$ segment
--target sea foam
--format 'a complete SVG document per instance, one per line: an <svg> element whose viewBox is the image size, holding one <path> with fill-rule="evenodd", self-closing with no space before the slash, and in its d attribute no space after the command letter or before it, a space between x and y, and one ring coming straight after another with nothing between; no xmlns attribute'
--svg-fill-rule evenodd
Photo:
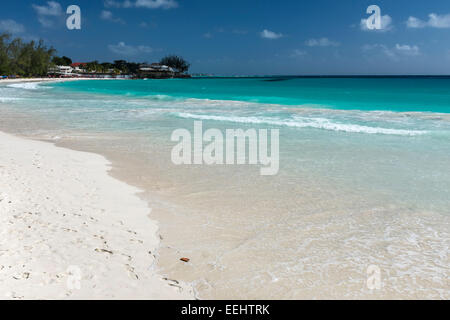
<svg viewBox="0 0 450 320"><path fill-rule="evenodd" d="M12 88L22 89L29 90L36 90L44 88L50 88L48 87L43 87L39 85L43 82L27 82L25 83L16 83L7 85L7 87Z"/></svg>
<svg viewBox="0 0 450 320"><path fill-rule="evenodd" d="M413 136L426 134L428 131L396 129L379 127L366 126L355 124L347 124L332 122L331 120L323 118L317 118L295 117L291 119L280 119L250 116L251 117L233 116L201 115L189 113L181 112L176 114L179 118L184 118L201 120L224 121L229 122L249 124L265 124L270 125L303 128L311 128L352 133L382 134L389 135Z"/></svg>

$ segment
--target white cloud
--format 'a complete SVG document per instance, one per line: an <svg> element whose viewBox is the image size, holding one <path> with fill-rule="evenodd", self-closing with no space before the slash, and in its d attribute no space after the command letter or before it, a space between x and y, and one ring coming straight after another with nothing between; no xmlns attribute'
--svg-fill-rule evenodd
<svg viewBox="0 0 450 320"><path fill-rule="evenodd" d="M203 36L203 37L207 39L211 39L213 36L211 32L206 32L208 33L204 33Z"/></svg>
<svg viewBox="0 0 450 320"><path fill-rule="evenodd" d="M112 12L107 10L103 10L100 15L101 19L109 21L116 23L126 24L125 23L121 18L116 18Z"/></svg>
<svg viewBox="0 0 450 320"><path fill-rule="evenodd" d="M430 14L428 23L431 27L438 28L450 28L450 14L444 15Z"/></svg>
<svg viewBox="0 0 450 320"><path fill-rule="evenodd" d="M148 54L153 52L154 51L151 47L142 45L136 46L128 45L124 42L120 42L116 45L110 45L109 44L108 49L112 52L119 55L130 56L134 56L140 54Z"/></svg>
<svg viewBox="0 0 450 320"><path fill-rule="evenodd" d="M422 28L426 26L426 22L423 21L417 18L410 16L407 21L406 23L408 28Z"/></svg>
<svg viewBox="0 0 450 320"><path fill-rule="evenodd" d="M432 13L427 16L429 17L428 21L425 21L415 17L411 16L408 19L406 23L408 28L423 28L427 27L438 28L450 28L450 14L444 15L440 15L433 13Z"/></svg>
<svg viewBox="0 0 450 320"><path fill-rule="evenodd" d="M21 24L20 24L13 20L9 19L5 20L0 20L0 32L7 32L14 35L15 34L24 33L25 31L25 27Z"/></svg>
<svg viewBox="0 0 450 320"><path fill-rule="evenodd" d="M108 20L112 19L113 17L113 13L111 11L103 10L101 13L101 19Z"/></svg>
<svg viewBox="0 0 450 320"><path fill-rule="evenodd" d="M318 39L311 39L305 42L306 45L310 47L327 47L331 46L336 47L340 45L340 44L341 43L332 41L327 38L322 38Z"/></svg>
<svg viewBox="0 0 450 320"><path fill-rule="evenodd" d="M48 1L46 6L41 6L34 4L32 5L39 15L52 16L58 16L62 14L62 9L61 5L57 2L53 1Z"/></svg>
<svg viewBox="0 0 450 320"><path fill-rule="evenodd" d="M383 32L387 31L392 30L392 18L388 15L383 15L385 16L381 16L381 29L369 29L367 26L367 19L361 19L360 26L361 30L366 31L376 31Z"/></svg>
<svg viewBox="0 0 450 320"><path fill-rule="evenodd" d="M364 45L362 49L363 49L364 52L377 51L379 50L380 51L385 55L392 58L396 58L396 56L393 50L389 48L385 45L381 44L375 44L371 45Z"/></svg>
<svg viewBox="0 0 450 320"><path fill-rule="evenodd" d="M121 1L109 0L105 0L103 4L107 7L124 8L130 8L134 7L138 8L159 9L169 9L176 8L180 5L174 0L137 0L133 1L129 0Z"/></svg>
<svg viewBox="0 0 450 320"><path fill-rule="evenodd" d="M307 53L307 52L303 50L297 49L295 49L291 55L292 58L302 57L308 54Z"/></svg>
<svg viewBox="0 0 450 320"><path fill-rule="evenodd" d="M276 39L278 39L284 36L280 33L276 33L272 31L265 29L260 34L261 37L267 39L272 39L270 40Z"/></svg>
<svg viewBox="0 0 450 320"><path fill-rule="evenodd" d="M421 54L420 49L417 45L406 45L397 44L393 47L389 47L385 45L381 44L375 44L371 45L366 45L361 48L365 52L375 52L375 53L379 52L383 54L392 59L397 60L401 56L418 56Z"/></svg>
<svg viewBox="0 0 450 320"><path fill-rule="evenodd" d="M395 49L396 49L398 53L405 55L411 56L415 56L420 55L420 50L418 46L416 45L410 46L412 45L404 45L396 44Z"/></svg>
<svg viewBox="0 0 450 320"><path fill-rule="evenodd" d="M136 7L142 7L152 9L162 8L165 9L177 8L178 7L178 3L174 0L137 0L135 4Z"/></svg>
<svg viewBox="0 0 450 320"><path fill-rule="evenodd" d="M118 8L123 7L124 2L120 2L112 0L105 0L104 2L104 6L108 8Z"/></svg>
<svg viewBox="0 0 450 320"><path fill-rule="evenodd" d="M48 27L52 26L54 22L53 19L59 17L63 16L63 11L61 6L58 2L52 1L47 1L47 5L42 5L42 6L34 4L32 4L32 6L35 10L37 13L39 22L40 22L42 26L47 27Z"/></svg>

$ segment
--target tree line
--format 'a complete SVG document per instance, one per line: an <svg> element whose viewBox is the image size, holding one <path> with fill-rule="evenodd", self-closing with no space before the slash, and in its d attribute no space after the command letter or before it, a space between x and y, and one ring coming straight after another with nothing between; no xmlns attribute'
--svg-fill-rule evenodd
<svg viewBox="0 0 450 320"><path fill-rule="evenodd" d="M107 62L100 63L99 61L88 62L83 68L89 72L104 73L111 73L111 69L115 74L135 74L139 72L139 69L142 63L133 62L129 62L125 60L115 60L113 63ZM181 57L174 55L169 55L159 60L159 64L168 66L172 68L177 72L184 73L188 71L190 67L189 63ZM72 64L72 60L68 57L65 56L61 57L54 57L52 61L55 65L68 66Z"/></svg>
<svg viewBox="0 0 450 320"><path fill-rule="evenodd" d="M51 47L47 47L42 40L26 42L19 38L12 38L10 34L0 34L0 75L27 77L46 76L49 68L55 66L68 66L72 64L72 60L68 57L64 56L60 57L56 55L56 50ZM141 63L133 62L129 62L125 60L117 60L112 63L106 62L101 63L97 61L88 62L83 68L90 72L103 73L128 74L138 74ZM174 55L169 55L160 60L160 64L166 65L181 73L189 71L190 64L181 57Z"/></svg>
<svg viewBox="0 0 450 320"><path fill-rule="evenodd" d="M13 40L9 34L3 33L5 34L0 34L0 75L17 75L23 77L43 76L46 75L52 59L57 50L47 47L42 40L36 42L36 41L25 42L20 38L14 38Z"/></svg>

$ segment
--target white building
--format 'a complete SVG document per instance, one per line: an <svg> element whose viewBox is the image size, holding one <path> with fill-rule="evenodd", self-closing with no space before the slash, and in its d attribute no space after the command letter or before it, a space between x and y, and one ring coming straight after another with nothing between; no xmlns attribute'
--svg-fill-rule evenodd
<svg viewBox="0 0 450 320"><path fill-rule="evenodd" d="M145 72L169 72L173 73L174 72L173 68L169 67L170 66L163 65L156 63L154 63L150 65L146 64L144 64L140 66L140 71Z"/></svg>
<svg viewBox="0 0 450 320"><path fill-rule="evenodd" d="M49 74L63 76L72 76L73 74L74 69L70 66L54 66L56 67L51 67L48 72Z"/></svg>

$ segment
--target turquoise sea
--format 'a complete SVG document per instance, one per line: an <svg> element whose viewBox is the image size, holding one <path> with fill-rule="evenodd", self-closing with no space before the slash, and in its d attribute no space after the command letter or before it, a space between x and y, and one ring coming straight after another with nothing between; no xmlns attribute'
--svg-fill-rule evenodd
<svg viewBox="0 0 450 320"><path fill-rule="evenodd" d="M107 81L98 83L93 87L89 82L73 82L60 84L59 87L74 91L89 92L100 94L125 95L138 97L165 96L175 98L191 98L215 100L226 100L297 106L303 105L318 108L322 107L334 109L372 111L377 110L405 112L429 112L450 113L450 107L448 102L450 97L450 77L426 77L354 78L350 77L334 78L309 77L305 78L293 77L277 77L261 78L204 78L142 81L129 81L125 83Z"/></svg>
<svg viewBox="0 0 450 320"><path fill-rule="evenodd" d="M449 298L450 192L450 77L315 77L311 78L279 76L262 78L204 78L161 80L106 80L0 85L0 128L25 135L54 141L61 145L104 154L116 165L112 173L142 188L164 235L160 267L172 277L192 282L202 298L312 298L436 297ZM169 139L174 129L183 128L193 130L194 120L202 120L205 128L280 129L280 173L272 177L260 177L258 168L250 166L175 166L169 158L174 143ZM365 286L366 267L377 264L383 271L384 287L376 293ZM195 263L195 269L188 270L171 262L180 253L189 255Z"/></svg>

